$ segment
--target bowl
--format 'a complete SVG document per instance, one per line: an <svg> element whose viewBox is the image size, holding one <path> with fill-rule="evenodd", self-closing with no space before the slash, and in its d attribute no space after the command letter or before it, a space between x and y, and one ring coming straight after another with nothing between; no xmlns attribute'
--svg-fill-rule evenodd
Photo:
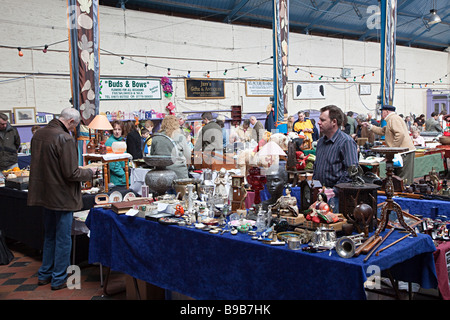
<svg viewBox="0 0 450 320"><path fill-rule="evenodd" d="M443 136L445 135L439 137L439 142L443 145L450 145L450 136Z"/></svg>
<svg viewBox="0 0 450 320"><path fill-rule="evenodd" d="M156 155L153 155L149 156L145 156L144 159L145 163L149 166L156 167L166 167L171 165L175 163L176 159L173 158L175 157L170 156Z"/></svg>
<svg viewBox="0 0 450 320"><path fill-rule="evenodd" d="M117 154L121 154L125 152L127 148L126 142L124 141L117 141L112 143L111 148L113 152L113 153Z"/></svg>

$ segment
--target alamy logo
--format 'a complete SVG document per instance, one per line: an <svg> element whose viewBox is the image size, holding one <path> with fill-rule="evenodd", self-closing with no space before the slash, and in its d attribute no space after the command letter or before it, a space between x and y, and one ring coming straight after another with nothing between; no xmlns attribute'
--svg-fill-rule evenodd
<svg viewBox="0 0 450 320"><path fill-rule="evenodd" d="M81 271L79 266L75 265L70 265L67 269L66 273L69 274L66 284L68 289L81 289Z"/></svg>
<svg viewBox="0 0 450 320"><path fill-rule="evenodd" d="M381 11L379 6L375 5L372 5L367 7L367 13L370 14L369 18L366 20L366 24L368 29L381 29Z"/></svg>
<svg viewBox="0 0 450 320"><path fill-rule="evenodd" d="M381 271L379 266L375 265L370 265L367 267L366 274L370 276L368 276L366 281L364 284L365 288L370 289L380 289L381 287Z"/></svg>

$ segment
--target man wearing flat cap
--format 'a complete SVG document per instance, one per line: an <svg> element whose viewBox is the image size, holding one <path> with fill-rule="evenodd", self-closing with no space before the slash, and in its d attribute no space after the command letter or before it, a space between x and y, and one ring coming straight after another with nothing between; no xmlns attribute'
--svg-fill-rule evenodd
<svg viewBox="0 0 450 320"><path fill-rule="evenodd" d="M385 136L385 142L388 147L398 147L407 148L410 150L402 154L403 167L395 168L394 173L404 180L408 184L414 183L414 167L415 149L404 120L400 116L395 113L396 108L391 105L383 105L381 109L381 116L386 122L386 126L382 127L374 126L365 121L363 125L369 128L373 132L381 136Z"/></svg>

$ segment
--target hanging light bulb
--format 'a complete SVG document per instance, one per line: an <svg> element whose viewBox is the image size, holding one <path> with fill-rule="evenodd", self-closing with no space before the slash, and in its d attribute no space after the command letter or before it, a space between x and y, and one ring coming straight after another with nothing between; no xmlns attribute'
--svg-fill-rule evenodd
<svg viewBox="0 0 450 320"><path fill-rule="evenodd" d="M364 73L361 77L363 80L365 76L365 75Z"/></svg>
<svg viewBox="0 0 450 320"><path fill-rule="evenodd" d="M223 74L225 77L227 74L227 70L226 68Z"/></svg>
<svg viewBox="0 0 450 320"><path fill-rule="evenodd" d="M295 71L295 73L298 73L299 69L298 67Z"/></svg>
<svg viewBox="0 0 450 320"><path fill-rule="evenodd" d="M207 77L210 78L210 71L207 71Z"/></svg>
<svg viewBox="0 0 450 320"><path fill-rule="evenodd" d="M372 71L372 76L374 76L374 71Z"/></svg>
<svg viewBox="0 0 450 320"><path fill-rule="evenodd" d="M187 78L190 78L190 72L192 71L188 71Z"/></svg>
<svg viewBox="0 0 450 320"><path fill-rule="evenodd" d="M167 75L171 75L171 73L170 68L166 69L168 70Z"/></svg>
<svg viewBox="0 0 450 320"><path fill-rule="evenodd" d="M247 70L245 66L242 66L242 68L244 71L248 71Z"/></svg>
<svg viewBox="0 0 450 320"><path fill-rule="evenodd" d="M149 63L145 63L144 67L147 68L148 64Z"/></svg>
<svg viewBox="0 0 450 320"><path fill-rule="evenodd" d="M120 63L123 64L124 64L124 58L122 55Z"/></svg>
<svg viewBox="0 0 450 320"><path fill-rule="evenodd" d="M322 80L323 76L321 75L319 78L319 80Z"/></svg>
<svg viewBox="0 0 450 320"><path fill-rule="evenodd" d="M356 81L356 77L354 77L353 79L354 83Z"/></svg>
<svg viewBox="0 0 450 320"><path fill-rule="evenodd" d="M431 17L428 23L430 25L436 24L441 22L441 18L438 16L437 11L436 9L431 9L430 11L430 15Z"/></svg>
<svg viewBox="0 0 450 320"><path fill-rule="evenodd" d="M48 45L45 45L43 51L43 53L47 53Z"/></svg>
<svg viewBox="0 0 450 320"><path fill-rule="evenodd" d="M312 73L310 73L311 78L313 78L314 77Z"/></svg>
<svg viewBox="0 0 450 320"><path fill-rule="evenodd" d="M22 53L21 47L16 48L18 49L18 54L21 58L23 55L23 51Z"/></svg>

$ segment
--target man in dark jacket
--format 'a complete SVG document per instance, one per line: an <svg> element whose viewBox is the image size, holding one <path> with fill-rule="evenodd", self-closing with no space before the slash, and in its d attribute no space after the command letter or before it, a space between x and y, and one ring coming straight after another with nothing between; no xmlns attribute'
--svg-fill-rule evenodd
<svg viewBox="0 0 450 320"><path fill-rule="evenodd" d="M44 285L50 283L53 291L66 287L67 268L70 264L71 240L71 228L73 216L73 212L82 209L81 181L91 180L96 169L84 169L78 167L78 152L75 141L70 132L74 130L80 121L80 114L76 109L67 108L62 111L59 119L54 119L45 127L38 130L31 140L31 160L27 202L29 206L42 206L44 210L44 227L45 231L42 264L38 272L38 285Z"/></svg>
<svg viewBox="0 0 450 320"><path fill-rule="evenodd" d="M18 166L18 157L17 153L21 142L20 137L16 128L11 126L9 122L6 114L0 112L0 171L7 170L12 168Z"/></svg>
<svg viewBox="0 0 450 320"><path fill-rule="evenodd" d="M200 131L196 142L194 146L194 151L213 151L217 153L223 153L223 141L222 128L214 121L213 121L211 112L204 112L201 117L204 124Z"/></svg>

